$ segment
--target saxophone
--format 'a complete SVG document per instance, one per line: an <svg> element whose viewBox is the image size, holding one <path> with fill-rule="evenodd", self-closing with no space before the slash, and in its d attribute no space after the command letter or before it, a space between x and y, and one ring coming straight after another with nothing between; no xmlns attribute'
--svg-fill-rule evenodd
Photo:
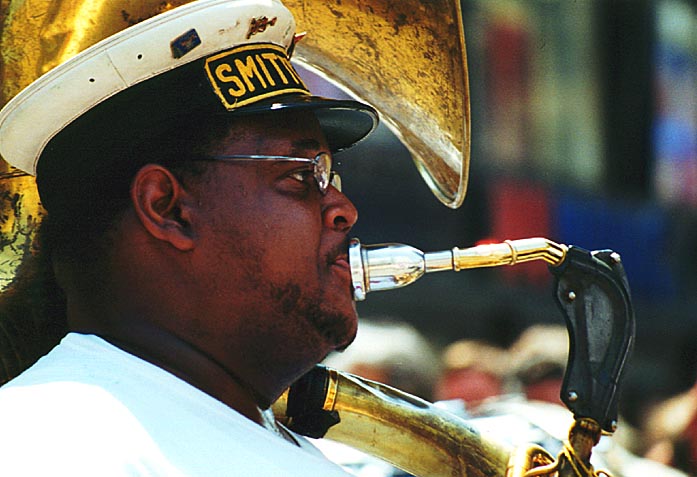
<svg viewBox="0 0 697 477"><path fill-rule="evenodd" d="M378 457L416 476L484 476L529 477L547 475L587 477L597 475L590 462L591 452L603 433L611 434L617 429L619 384L634 340L634 316L628 285L619 254L609 250L591 252L574 246L561 245L544 238L530 238L467 248L425 253L405 244L387 244L364 246L356 238L350 243L349 252L355 300L363 300L369 292L392 289L409 285L427 273L515 264L535 260L547 261L555 278L555 297L565 319L570 338L570 352L560 397L575 417L562 451L556 458L539 446L529 445L512 449L496 441L473 427L466 421L430 403L385 385L332 369L317 367L292 386L273 407L275 416L294 431L310 437L324 437L344 443Z"/></svg>

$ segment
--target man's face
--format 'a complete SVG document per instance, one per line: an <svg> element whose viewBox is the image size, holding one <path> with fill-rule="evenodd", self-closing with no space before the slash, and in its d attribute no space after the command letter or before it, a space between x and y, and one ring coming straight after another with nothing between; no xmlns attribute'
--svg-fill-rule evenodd
<svg viewBox="0 0 697 477"><path fill-rule="evenodd" d="M196 189L200 213L194 226L199 232L199 244L193 257L196 261L196 282L207 291L201 302L202 317L190 334L218 360L228 366L241 367L272 376L281 368L286 375L300 374L332 350L347 346L355 336L357 320L346 253L348 234L357 219L357 213L351 202L331 185L325 195L321 194L312 174L312 166L306 163L279 161L229 162L214 161L207 164L207 171ZM313 158L320 152L328 152L326 141L312 113L275 113L233 126L226 138L210 148L209 155L277 155ZM242 370L236 370L244 381L255 381Z"/></svg>

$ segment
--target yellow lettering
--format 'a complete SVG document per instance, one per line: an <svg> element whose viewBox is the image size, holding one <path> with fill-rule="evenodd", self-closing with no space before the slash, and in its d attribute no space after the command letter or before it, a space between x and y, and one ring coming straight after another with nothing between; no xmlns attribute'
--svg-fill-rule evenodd
<svg viewBox="0 0 697 477"><path fill-rule="evenodd" d="M266 83L262 77L254 61L253 56L248 56L245 64L239 59L235 59L235 65L239 72L250 93L255 91L255 87L250 78L256 77L259 81L264 89L267 87Z"/></svg>
<svg viewBox="0 0 697 477"><path fill-rule="evenodd" d="M275 82L273 78L270 74L262 58L258 55L256 55L255 58L270 85L271 86L275 86Z"/></svg>
<svg viewBox="0 0 697 477"><path fill-rule="evenodd" d="M302 82L292 66L290 62L287 58L283 57L281 57L281 63L286 69L297 84L302 84Z"/></svg>
<svg viewBox="0 0 697 477"><path fill-rule="evenodd" d="M272 64L284 84L288 84L288 80L283 72L277 63L277 61L280 57L274 53L263 53L261 56Z"/></svg>
<svg viewBox="0 0 697 477"><path fill-rule="evenodd" d="M230 73L232 70L231 66L227 64L222 64L217 66L215 70L215 75L218 80L224 83L228 83L233 82L238 88L229 88L228 91L231 95L235 97L239 97L243 96L246 92L245 87L240 78L234 75L228 75L225 73Z"/></svg>

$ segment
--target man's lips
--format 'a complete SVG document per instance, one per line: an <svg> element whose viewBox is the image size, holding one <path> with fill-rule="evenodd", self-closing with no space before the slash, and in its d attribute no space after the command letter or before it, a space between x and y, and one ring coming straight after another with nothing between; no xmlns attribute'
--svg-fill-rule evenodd
<svg viewBox="0 0 697 477"><path fill-rule="evenodd" d="M333 269L350 282L351 280L351 269L348 254L348 248L349 240L347 237L342 243L336 246L328 256L327 262L331 269Z"/></svg>
<svg viewBox="0 0 697 477"><path fill-rule="evenodd" d="M345 238L341 243L334 247L327 255L327 261L328 265L347 269L350 273L350 266L348 258L349 239Z"/></svg>
<svg viewBox="0 0 697 477"><path fill-rule="evenodd" d="M348 256L349 255L344 253L337 256L330 264L330 268L334 273L335 271L338 279L343 283L342 287L346 287L353 302L353 296L354 292L351 268Z"/></svg>
<svg viewBox="0 0 697 477"><path fill-rule="evenodd" d="M352 280L351 275L351 269L347 254L343 254L336 257L330 264L330 269L335 273L342 283L350 284Z"/></svg>
<svg viewBox="0 0 697 477"><path fill-rule="evenodd" d="M347 255L341 255L337 257L336 257L332 263L330 265L335 266L344 269L348 272L350 273L350 264Z"/></svg>

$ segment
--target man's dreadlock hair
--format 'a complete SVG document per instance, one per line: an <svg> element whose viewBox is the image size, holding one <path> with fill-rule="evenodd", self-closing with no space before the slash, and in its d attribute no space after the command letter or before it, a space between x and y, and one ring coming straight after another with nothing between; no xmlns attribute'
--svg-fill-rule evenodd
<svg viewBox="0 0 697 477"><path fill-rule="evenodd" d="M9 288L0 295L0 385L15 377L49 351L66 333L65 300L62 290L56 285L50 257L40 253L41 245L41 232L36 237L38 254L27 253L18 269L14 279Z"/></svg>

